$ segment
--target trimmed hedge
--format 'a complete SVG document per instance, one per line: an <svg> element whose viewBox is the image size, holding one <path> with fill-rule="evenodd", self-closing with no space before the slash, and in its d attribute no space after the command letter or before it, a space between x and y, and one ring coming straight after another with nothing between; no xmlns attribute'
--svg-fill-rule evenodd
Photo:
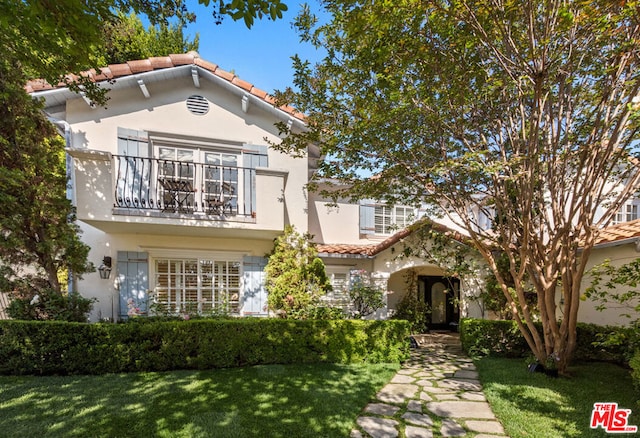
<svg viewBox="0 0 640 438"><path fill-rule="evenodd" d="M318 363L399 362L409 357L409 324L404 321L317 320L248 319L232 320L207 320L175 321L114 324L97 324L33 321L0 321L0 374L96 374L141 371L156 371L182 369L209 369L263 364Z"/></svg>
<svg viewBox="0 0 640 438"><path fill-rule="evenodd" d="M530 354L530 350L515 321L497 320L463 319L460 323L460 337L463 348L468 355L475 356L525 357ZM638 334L636 329L625 327L601 326L591 324L579 323L576 328L577 332L577 345L574 358L578 360L597 361L609 361L626 365L638 346ZM541 324L537 324L539 333L543 334Z"/></svg>

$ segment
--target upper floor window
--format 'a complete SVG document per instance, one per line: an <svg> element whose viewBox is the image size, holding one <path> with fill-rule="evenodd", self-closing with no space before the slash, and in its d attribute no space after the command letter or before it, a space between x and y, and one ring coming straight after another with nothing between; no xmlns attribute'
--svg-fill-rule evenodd
<svg viewBox="0 0 640 438"><path fill-rule="evenodd" d="M639 211L640 199L634 199L626 202L618 211L614 219L613 224L617 224L632 221L640 218Z"/></svg>
<svg viewBox="0 0 640 438"><path fill-rule="evenodd" d="M370 234L389 235L407 227L416 220L416 209L412 207L400 205L389 205L378 203L362 201L360 205L360 234Z"/></svg>
<svg viewBox="0 0 640 438"><path fill-rule="evenodd" d="M374 217L375 219L375 234L391 234L396 231L407 227L411 222L414 216L414 209L406 206L391 206L379 205L375 207Z"/></svg>

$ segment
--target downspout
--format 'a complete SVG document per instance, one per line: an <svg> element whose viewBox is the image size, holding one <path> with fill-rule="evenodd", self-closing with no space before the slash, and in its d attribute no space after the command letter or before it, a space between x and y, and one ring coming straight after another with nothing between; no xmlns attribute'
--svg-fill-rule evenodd
<svg viewBox="0 0 640 438"><path fill-rule="evenodd" d="M65 170L69 184L67 184L66 197L71 203L74 208L76 207L75 190L75 176L73 160L68 151L71 147L71 130L70 125L67 121L55 118L51 116L47 116L48 120L58 128L64 136L65 142ZM69 293L77 293L77 282L76 282L72 271L69 271L68 278L68 283L67 285Z"/></svg>

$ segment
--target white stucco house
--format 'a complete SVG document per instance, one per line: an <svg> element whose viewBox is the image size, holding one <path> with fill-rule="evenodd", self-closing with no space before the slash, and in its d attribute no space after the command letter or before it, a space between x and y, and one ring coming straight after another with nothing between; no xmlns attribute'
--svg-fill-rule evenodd
<svg viewBox="0 0 640 438"><path fill-rule="evenodd" d="M305 129L304 116L289 107L276 107L273 99L265 92L191 53L139 60L106 67L100 73L90 72L94 80L111 89L107 108L98 107L64 87L35 81L27 84L28 93L45 101L45 111L64 133L67 143L68 167L71 178L69 194L76 208L83 241L91 247L90 261L111 273L106 280L97 272L86 275L72 286L84 296L97 299L90 320L125 318L131 304L146 312L150 297L177 312L183 309L207 311L221 306L237 316L267 316L266 293L263 284L267 253L273 248L273 239L282 233L286 225L294 225L298 231L312 233L335 288L331 299L340 300L354 270L366 271L386 290L387 307L376 316L388 316L407 292L408 272L420 297L434 309L430 316L433 327L447 327L463 316L487 317L472 298L475 286L445 275L441 269L415 257L397 258L399 246L413 233L406 227L422 213L405 206L389 206L372 202L327 204L320 196L305 189L319 157L318 150L311 144L304 158L296 158L276 151L267 144L281 140L275 122L285 122L294 130ZM634 256L640 232L638 220L604 238L594 253L594 260L610 255L623 261ZM615 324L616 316L592 312L583 304L581 319ZM436 223L440 232L454 232L452 224Z"/></svg>

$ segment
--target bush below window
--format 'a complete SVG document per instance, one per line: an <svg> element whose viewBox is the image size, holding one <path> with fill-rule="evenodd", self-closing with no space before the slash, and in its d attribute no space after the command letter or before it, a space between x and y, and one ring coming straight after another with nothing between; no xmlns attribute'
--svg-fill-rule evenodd
<svg viewBox="0 0 640 438"><path fill-rule="evenodd" d="M207 369L265 364L310 363L372 363L399 362L408 358L409 326L403 321L245 319L231 320L200 320L115 324L94 324L40 321L0 321L0 374L93 374L184 369Z"/></svg>

